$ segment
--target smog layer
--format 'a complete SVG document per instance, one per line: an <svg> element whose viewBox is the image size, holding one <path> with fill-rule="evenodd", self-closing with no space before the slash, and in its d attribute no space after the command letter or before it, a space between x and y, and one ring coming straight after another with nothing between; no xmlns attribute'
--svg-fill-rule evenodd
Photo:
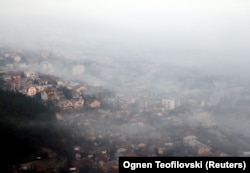
<svg viewBox="0 0 250 173"><path fill-rule="evenodd" d="M248 1L218 1L200 2L195 0L190 3L180 0L175 2L167 1L129 1L124 2L110 0L103 2L98 0L81 2L76 0L70 2L53 0L49 2L25 0L21 2L14 0L2 2L0 9L0 81L2 90L21 94L37 100L47 108L55 113L56 124L50 125L52 129L57 126L67 131L67 137L59 136L61 147L68 143L67 154L61 156L53 147L42 145L38 152L34 151L31 155L37 156L40 152L53 155L57 154L57 158L63 158L56 168L62 167L71 172L85 172L93 170L101 172L116 172L118 156L249 156L250 146L250 134L247 129L250 121L249 107L250 99L249 85L250 81L248 74L250 36L249 31L250 13ZM14 121L11 122L13 126L23 127L27 125L34 127L33 122L23 121L21 125ZM35 164L41 167L41 161L37 160Z"/></svg>

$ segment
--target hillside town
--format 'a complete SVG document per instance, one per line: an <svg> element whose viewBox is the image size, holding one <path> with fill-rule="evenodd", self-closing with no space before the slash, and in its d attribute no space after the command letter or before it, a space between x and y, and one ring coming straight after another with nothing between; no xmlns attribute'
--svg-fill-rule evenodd
<svg viewBox="0 0 250 173"><path fill-rule="evenodd" d="M71 158L68 172L77 173L84 169L91 169L97 172L118 172L118 161L120 156L216 156L220 157L229 156L249 156L250 151L248 138L238 144L237 139L243 138L238 134L231 134L221 127L220 117L215 116L217 112L222 112L227 98L235 94L233 102L240 102L241 107L250 102L250 94L244 88L233 83L228 79L222 80L205 75L204 79L199 76L187 78L189 74L174 78L174 69L165 77L158 74L165 73L164 68L155 62L148 64L142 64L138 67L130 63L126 66L127 72L108 58L104 61L92 61L88 60L76 61L67 60L60 56L44 50L35 53L31 51L19 50L13 50L9 48L0 48L0 86L3 90L17 92L40 101L50 109L55 110L58 123L63 124L74 138ZM19 168L16 172L23 172L44 167L42 159L39 155L36 161L20 163ZM44 152L48 153L48 160L59 160L57 155L52 149L43 148ZM128 77L114 75L105 69L111 70L118 75L126 73ZM57 172L58 163L51 172ZM137 77L137 73L144 74ZM223 105L219 110L218 105Z"/></svg>

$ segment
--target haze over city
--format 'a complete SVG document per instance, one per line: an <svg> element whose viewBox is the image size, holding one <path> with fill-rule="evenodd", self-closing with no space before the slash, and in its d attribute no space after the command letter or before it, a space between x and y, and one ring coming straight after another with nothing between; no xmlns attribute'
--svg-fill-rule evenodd
<svg viewBox="0 0 250 173"><path fill-rule="evenodd" d="M250 135L248 128L250 121L249 107L250 101L248 66L250 62L250 2L246 0L186 0L129 0L125 1L117 0L74 0L70 1L64 0L37 1L27 0L1 0L0 15L0 90L5 96L0 101L0 114L13 114L14 120L0 119L2 125L23 131L34 138L33 143L28 141L39 149L29 149L29 156L22 155L19 159L8 163L15 167L12 172L23 172L23 162L40 167L44 154L45 168L60 157L55 169L67 172L116 172L117 157L122 156L185 156L195 155L202 156L250 156ZM23 106L25 114L30 108L26 106L19 94L16 102L10 100L16 96L12 95L8 91L21 94L40 103L53 113L38 113L20 122L14 119ZM39 137L44 138L43 128L47 129L48 139L41 143L37 143ZM19 105L17 111L12 112L6 103ZM37 155L39 159L32 163L28 158ZM38 117L45 114L45 122ZM6 99L9 93L11 99ZM30 106L38 109L40 106ZM52 134L48 129L54 130ZM58 143L52 140L58 139ZM33 169L32 165L27 168Z"/></svg>
<svg viewBox="0 0 250 173"><path fill-rule="evenodd" d="M216 1L199 1L195 0L189 1L179 0L175 1L149 0L143 1L139 0L117 1L112 0L104 1L97 0L91 1L84 1L74 0L70 2L65 0L61 1L52 0L47 2L38 0L34 1L29 0L19 1L14 0L6 1L1 2L0 20L1 24L1 42L16 46L52 49L60 49L71 51L76 49L81 51L86 55L110 56L112 58L138 58L142 59L149 58L159 59L183 65L200 65L204 67L214 67L217 72L232 72L236 68L246 71L246 64L249 63L249 27L250 14L249 9L250 3L245 0L235 1L231 0L227 1L222 0Z"/></svg>

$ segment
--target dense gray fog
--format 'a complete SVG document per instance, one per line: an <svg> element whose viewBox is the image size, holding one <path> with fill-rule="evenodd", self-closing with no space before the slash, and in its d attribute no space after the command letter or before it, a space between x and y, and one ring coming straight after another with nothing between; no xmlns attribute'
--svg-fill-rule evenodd
<svg viewBox="0 0 250 173"><path fill-rule="evenodd" d="M166 146L174 144L178 145L187 136L197 135L200 142L220 150L224 149L225 153L233 154L244 151L250 151L249 141L250 134L247 130L249 125L250 79L248 75L250 59L250 1L246 0L140 0L70 0L53 0L47 1L35 0L0 0L0 46L13 48L13 66L28 67L32 70L39 70L63 77L68 80L82 80L88 84L99 83L95 87L108 88L107 93L95 93L103 106L95 112L91 110L77 114L65 116L64 122L69 126L74 134L83 137L88 136L95 145L100 145L96 141L110 138L109 144L115 145L115 139L119 137L134 140L142 145L137 139L138 135L148 137L148 146L155 145L155 138L162 139ZM27 51L19 51L21 58L16 56L19 49L30 50L38 53L36 60L32 59L33 54ZM164 100L174 103L174 109L164 106ZM11 59L11 53L6 53L3 48L2 59L7 58ZM236 142L229 142L241 140L242 149L237 148ZM50 54L43 56L41 52L47 50ZM6 67L12 67L9 63L1 62ZM68 61L63 61L57 57L68 59ZM111 90L112 94L106 94ZM158 137L154 133L159 133Z"/></svg>
<svg viewBox="0 0 250 173"><path fill-rule="evenodd" d="M181 0L173 1L154 0L119 1L109 0L105 1L95 0L90 1L86 0L82 1L78 0L68 1L64 0L40 1L22 0L24 1L12 0L2 0L0 10L0 23L1 27L0 32L1 44L22 47L54 50L61 51L67 51L71 53L75 51L79 52L86 56L93 56L117 58L136 58L140 59L151 58L167 61L178 65L201 66L205 69L209 67L214 72L236 73L235 68L242 75L247 73L247 64L249 63L250 27L250 2L246 0L235 1L231 0L227 1L223 0L201 1L196 0L188 1Z"/></svg>

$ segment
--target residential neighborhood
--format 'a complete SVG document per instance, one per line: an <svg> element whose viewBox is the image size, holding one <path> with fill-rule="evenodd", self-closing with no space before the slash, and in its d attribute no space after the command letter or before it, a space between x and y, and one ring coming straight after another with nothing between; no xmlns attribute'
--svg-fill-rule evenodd
<svg viewBox="0 0 250 173"><path fill-rule="evenodd" d="M144 66L142 61L140 68L129 62L125 69L113 62L91 65L84 65L84 61L76 64L70 60L66 63L61 57L44 50L36 54L22 50L14 50L7 48L0 48L0 88L6 91L18 92L31 98L36 99L56 112L58 123L63 124L73 137L72 157L68 159L68 172L77 173L84 169L90 169L100 172L118 172L118 161L120 156L243 156L250 151L248 143L249 139L242 141L239 147L236 139L241 139L240 132L233 135L225 130L230 129L230 123L225 129L220 127L223 121L218 114L230 108L225 107L226 98L237 94L233 101L242 103L241 106L250 101L250 93L246 94L247 90L226 79L223 81L204 74L205 77L192 73L174 77L165 68L154 62L148 67ZM55 161L55 168L49 171L56 172L56 168L64 164L65 160L61 159L51 148L43 148L43 152L48 153L47 163ZM43 167L39 158L35 161L20 163L19 169L12 172L23 172ZM127 72L128 78L116 76ZM71 64L71 68L66 69L66 64ZM110 73L110 66L116 74ZM200 80L207 80L203 84L199 83ZM158 73L166 73L166 77ZM140 74L137 78L135 71ZM99 75L92 75L96 73L100 71ZM236 105L230 103L232 108ZM158 72L154 69L163 70Z"/></svg>

